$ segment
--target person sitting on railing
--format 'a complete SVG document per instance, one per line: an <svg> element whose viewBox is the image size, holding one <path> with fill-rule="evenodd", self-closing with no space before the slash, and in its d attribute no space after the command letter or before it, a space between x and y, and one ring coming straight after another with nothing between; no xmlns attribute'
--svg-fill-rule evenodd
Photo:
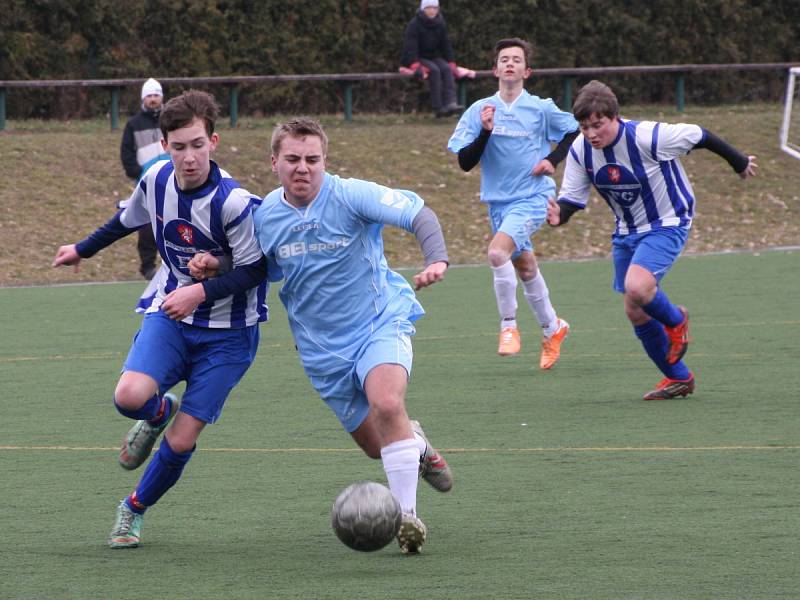
<svg viewBox="0 0 800 600"><path fill-rule="evenodd" d="M401 64L429 82L432 106L437 118L462 113L465 107L456 102L455 80L458 68L455 62L452 45L448 36L445 22L439 10L439 0L422 0L418 11L406 27L405 32Z"/></svg>

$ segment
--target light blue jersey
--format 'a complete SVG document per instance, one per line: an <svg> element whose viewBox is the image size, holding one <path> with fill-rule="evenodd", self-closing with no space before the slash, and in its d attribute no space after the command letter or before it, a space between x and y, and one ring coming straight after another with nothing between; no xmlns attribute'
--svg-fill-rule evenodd
<svg viewBox="0 0 800 600"><path fill-rule="evenodd" d="M381 232L384 223L412 231L412 222L423 205L422 199L413 192L394 190L367 181L340 178L326 173L319 194L307 207L297 208L286 202L282 186L268 194L254 216L256 235L269 264L270 280L279 279L281 271L285 279L279 295L286 308L297 348L307 374L318 376L341 372L352 368L374 328L392 315L412 322L424 314L408 282L400 275L390 270L385 259Z"/></svg>
<svg viewBox="0 0 800 600"><path fill-rule="evenodd" d="M570 113L561 111L551 99L542 99L523 90L512 104L506 104L501 98L499 92L492 96L475 102L462 115L448 143L448 149L455 154L475 140L481 132L480 112L486 104L495 104L494 127L480 160L481 168L481 201L487 203L509 202L525 198L532 198L555 188L551 177L531 175L534 166L552 152L550 144L560 142L565 135L578 129L578 124Z"/></svg>

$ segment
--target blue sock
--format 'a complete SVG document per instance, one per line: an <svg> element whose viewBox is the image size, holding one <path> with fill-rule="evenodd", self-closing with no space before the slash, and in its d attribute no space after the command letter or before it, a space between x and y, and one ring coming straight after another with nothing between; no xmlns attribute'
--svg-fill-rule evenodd
<svg viewBox="0 0 800 600"><path fill-rule="evenodd" d="M114 404L117 410L123 415L132 419L139 420L150 420L156 417L161 407L161 397L157 394L151 398L141 407L139 409L131 410L120 407L114 398Z"/></svg>
<svg viewBox="0 0 800 600"><path fill-rule="evenodd" d="M645 313L654 319L669 327L674 327L683 322L684 316L677 306L673 304L662 290L659 287L655 296L649 304L642 306Z"/></svg>
<svg viewBox="0 0 800 600"><path fill-rule="evenodd" d="M146 508L155 504L179 479L186 464L190 459L194 450L181 453L175 452L169 445L166 438L162 438L159 449L148 465L133 495L133 503L130 496L127 500L128 506L135 512L143 513Z"/></svg>
<svg viewBox="0 0 800 600"><path fill-rule="evenodd" d="M650 319L644 324L634 326L634 330L637 337L641 341L646 353L663 374L670 379L685 380L690 377L690 371L682 361L679 361L673 365L668 364L666 358L669 342L662 325L656 319Z"/></svg>

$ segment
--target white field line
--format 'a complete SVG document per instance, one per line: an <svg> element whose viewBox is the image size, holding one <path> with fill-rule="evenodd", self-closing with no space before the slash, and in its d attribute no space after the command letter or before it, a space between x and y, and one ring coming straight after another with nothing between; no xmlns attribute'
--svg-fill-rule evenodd
<svg viewBox="0 0 800 600"><path fill-rule="evenodd" d="M117 359L127 354L127 352L115 351L115 352L76 354L64 354L41 356L0 356L0 364L44 361L49 362L75 360ZM727 323L708 323L692 324L692 328L714 328L736 326L736 327L795 326L800 325L800 320L788 320L784 321L758 321ZM493 338L497 335L495 331L489 331L443 336L415 336L415 341L427 341L484 338ZM627 327L598 327L588 329L572 330L569 335L592 334L601 331L614 331L627 330ZM276 349L294 347L292 342L266 344L262 342L260 347L264 349L272 348ZM442 354L416 351L419 356L465 356L465 354ZM755 355L751 353L734 353L726 356L733 357L748 358ZM604 357L605 353L576 355L583 358ZM621 356L640 356L640 353L628 353ZM705 355L694 353L693 356L700 357Z"/></svg>

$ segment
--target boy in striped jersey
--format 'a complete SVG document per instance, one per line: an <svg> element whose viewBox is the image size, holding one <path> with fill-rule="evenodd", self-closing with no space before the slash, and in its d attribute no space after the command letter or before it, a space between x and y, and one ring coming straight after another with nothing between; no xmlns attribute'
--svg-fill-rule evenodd
<svg viewBox="0 0 800 600"><path fill-rule="evenodd" d="M678 158L696 148L706 148L724 158L742 179L756 175L756 156L746 156L712 133L696 125L630 121L620 118L617 98L609 87L598 81L592 81L580 90L573 105L573 112L580 125L581 134L570 147L565 172L557 202L551 198L548 204L548 221L551 226L564 225L575 211L585 208L592 185L608 204L616 218L616 230L612 237L612 252L615 270L614 289L623 294L624 309L645 351L665 377L644 396L645 400L669 399L694 393L695 377L682 360L689 343L689 314L684 307L673 304L659 285L684 248L694 214L695 199L690 182Z"/></svg>
<svg viewBox="0 0 800 600"><path fill-rule="evenodd" d="M237 384L255 358L259 338L258 323L267 319L266 294L266 261L254 236L252 213L258 201L209 158L219 142L214 127L219 108L211 95L192 89L169 101L161 113L162 144L172 159L156 163L142 176L125 208L81 242L60 247L52 266L73 265L77 271L80 262L144 225L152 228L167 274L158 280L158 289L133 342L114 394L114 404L120 413L137 421L124 439L118 461L124 469L136 469L146 461L160 432L167 430L159 448L133 492L118 504L115 524L107 543L114 548L138 547L144 512L176 483L195 449L197 440L204 427L218 419L230 390ZM198 282L189 275L188 263L197 252L209 252L232 266L227 273L211 281ZM180 381L187 382L180 406L175 396L166 392Z"/></svg>
<svg viewBox="0 0 800 600"><path fill-rule="evenodd" d="M499 40L495 47L494 75L498 78L498 92L471 105L462 116L448 143L448 150L458 155L459 166L466 172L481 164L481 201L486 203L493 236L487 252L500 319L498 354L509 357L520 352L521 340L516 320L517 304L517 276L522 283L524 296L542 329L540 368L551 369L560 357L561 346L569 331L568 323L558 317L550 299L548 287L538 267L530 238L545 222L548 197L555 193L555 183L550 176L566 154L570 143L578 134L578 126L571 114L560 110L551 99L543 99L528 93L524 88L524 82L532 73L530 66L530 44L518 38ZM551 151L551 143L559 144Z"/></svg>

